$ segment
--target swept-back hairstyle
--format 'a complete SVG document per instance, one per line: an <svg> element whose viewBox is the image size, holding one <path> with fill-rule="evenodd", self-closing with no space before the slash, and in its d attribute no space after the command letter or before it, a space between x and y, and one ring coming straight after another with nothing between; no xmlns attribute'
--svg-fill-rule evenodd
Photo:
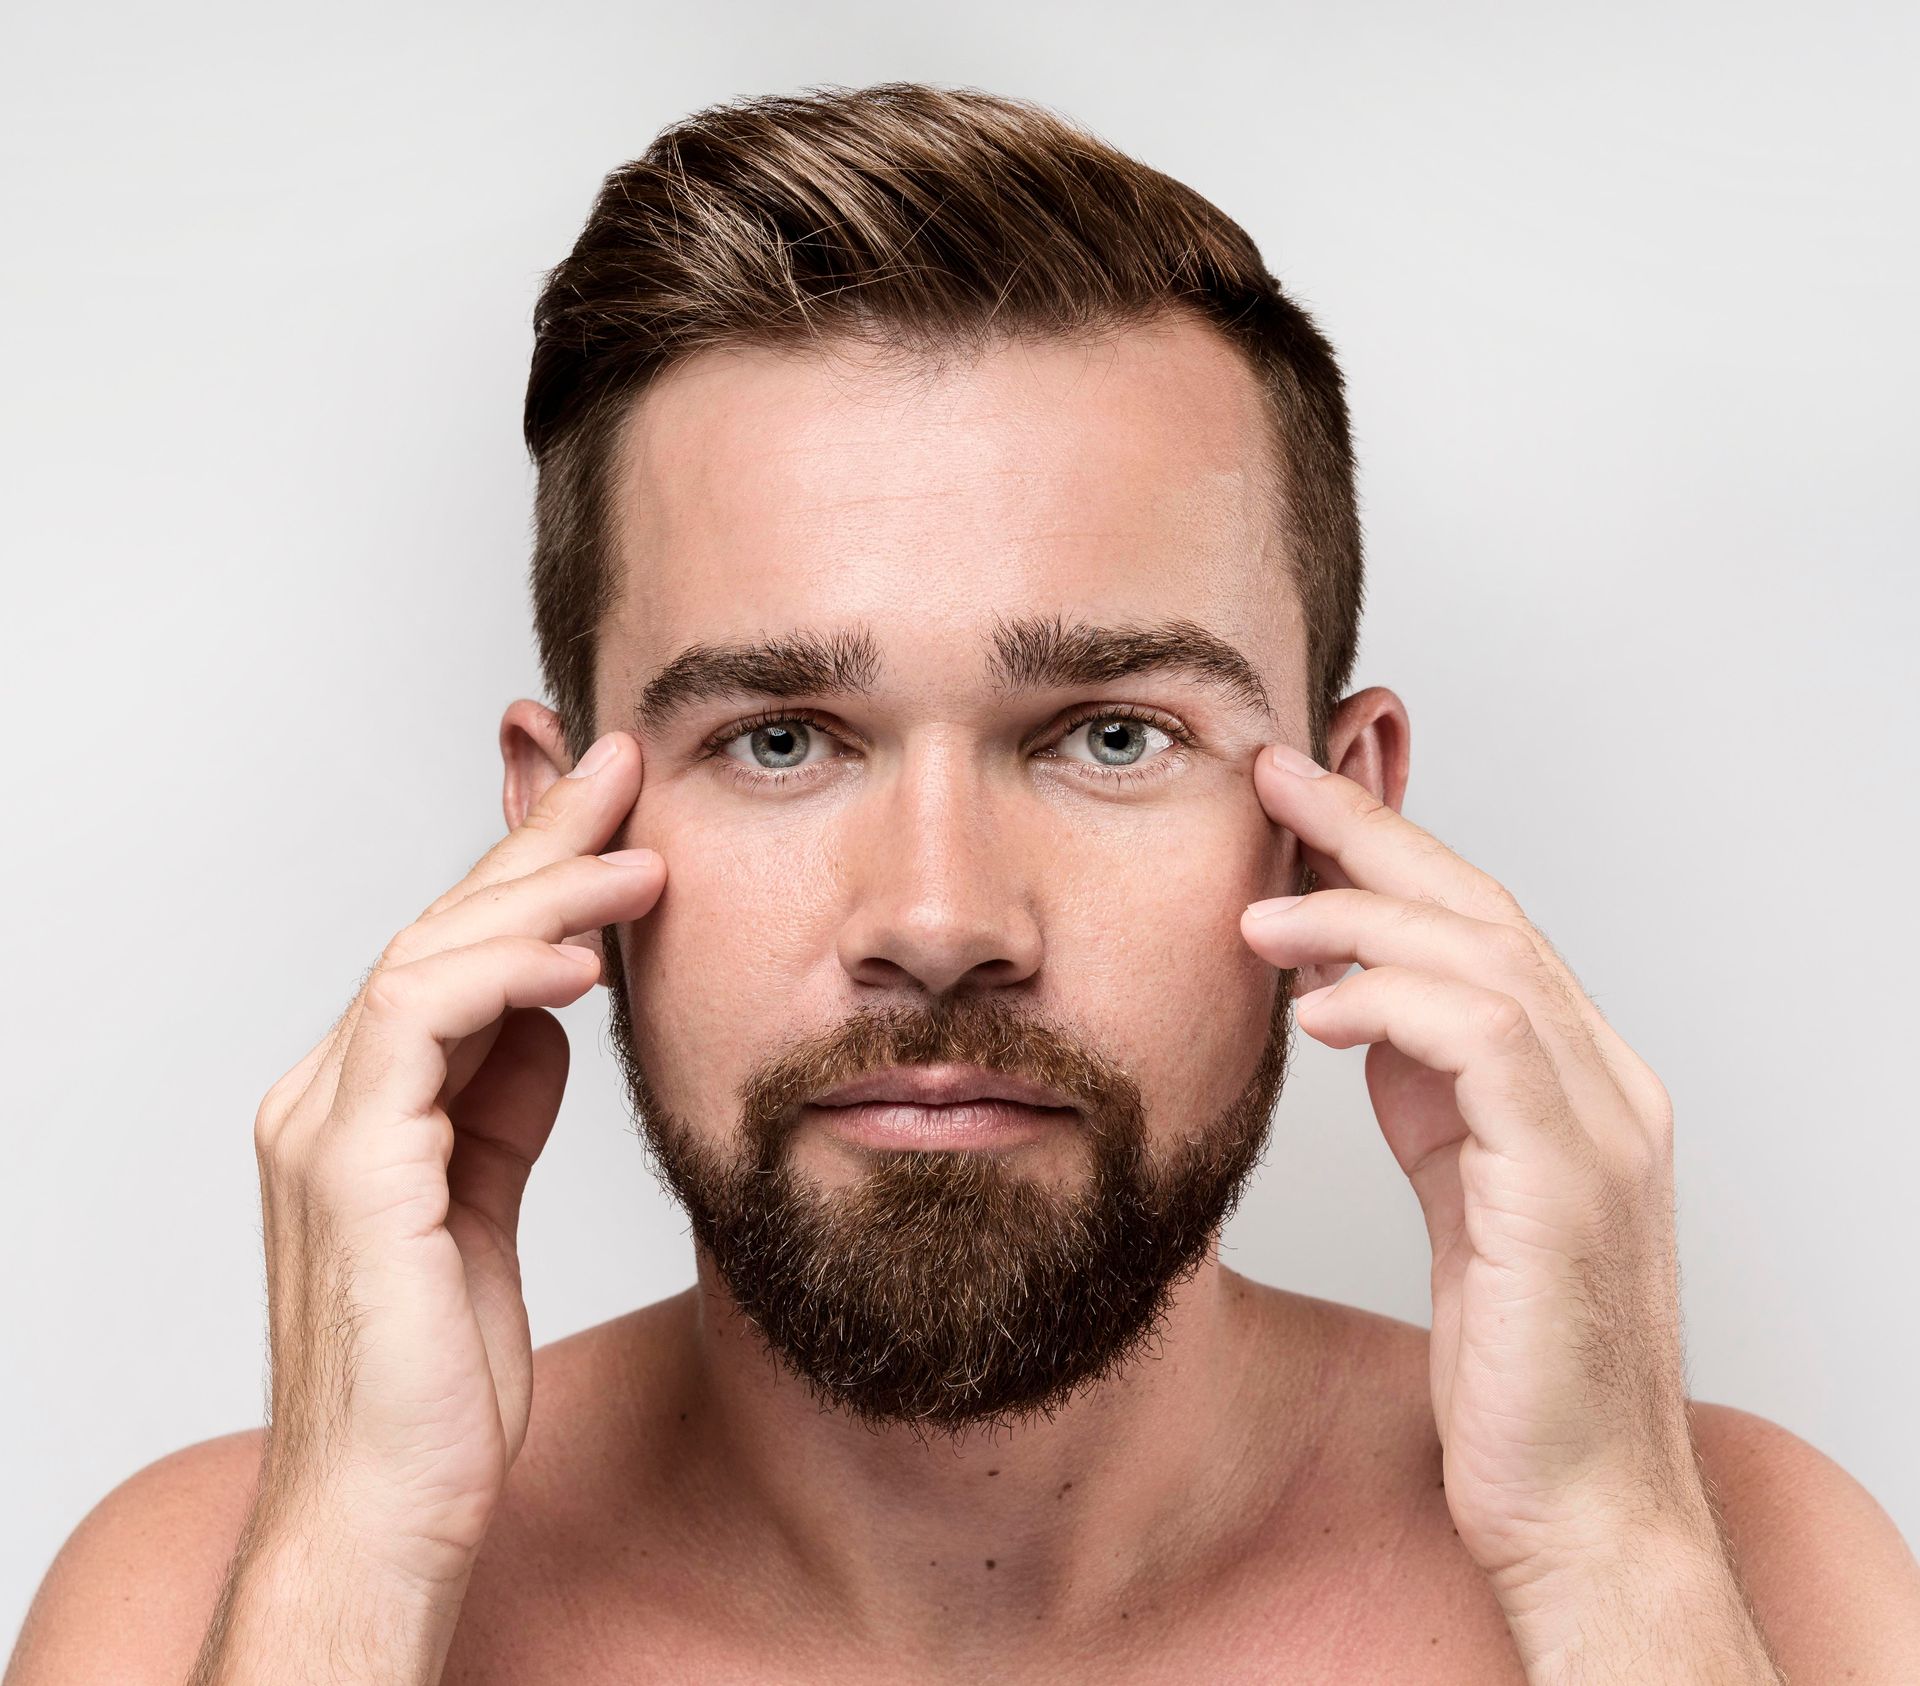
<svg viewBox="0 0 1920 1686"><path fill-rule="evenodd" d="M643 156L608 174L571 254L549 274L538 302L523 433L538 470L531 596L543 676L576 757L595 736L593 673L598 630L619 581L612 502L621 427L647 384L673 363L713 345L855 338L911 351L980 348L1005 335L1096 335L1184 310L1211 324L1243 352L1267 399L1276 455L1277 518L1306 625L1311 748L1324 756L1326 726L1352 675L1363 595L1362 549L1343 381L1331 345L1267 270L1251 237L1202 196L1037 105L975 90L893 83L752 99L703 110L661 132Z"/></svg>

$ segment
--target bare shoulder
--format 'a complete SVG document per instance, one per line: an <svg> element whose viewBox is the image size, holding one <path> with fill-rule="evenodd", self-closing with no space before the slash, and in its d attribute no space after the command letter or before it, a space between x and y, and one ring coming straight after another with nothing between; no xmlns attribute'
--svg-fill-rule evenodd
<svg viewBox="0 0 1920 1686"><path fill-rule="evenodd" d="M1902 1683L1920 1680L1920 1562L1886 1511L1854 1475L1803 1438L1767 1418L1728 1405L1688 1401L1700 1465L1754 1612L1788 1679ZM1433 1430L1427 1380L1429 1333L1424 1327L1337 1303L1295 1298L1296 1316L1303 1311L1316 1319L1336 1357L1328 1375L1352 1405L1347 1417L1374 1446L1394 1440L1428 1458ZM1382 1454L1379 1465L1397 1480L1402 1460Z"/></svg>
<svg viewBox="0 0 1920 1686"><path fill-rule="evenodd" d="M1725 1405L1693 1401L1691 1409L1699 1457L1755 1613L1790 1679L1886 1681L1920 1679L1920 1565L1891 1518L1859 1481L1810 1443L1766 1418Z"/></svg>
<svg viewBox="0 0 1920 1686"><path fill-rule="evenodd" d="M44 1577L18 1639L5 1679L6 1686L62 1686L66 1683L110 1679L118 1683L179 1682L189 1672L219 1597L227 1569L255 1495L264 1430L255 1428L209 1439L171 1452L130 1475L105 1495L77 1524Z"/></svg>
<svg viewBox="0 0 1920 1686"><path fill-rule="evenodd" d="M177 1685L193 1668L257 1492L265 1429L253 1427L171 1451L118 1483L78 1522L42 1579L5 1673L3 1686L56 1686L111 1680L118 1686ZM535 1351L535 1419L496 1526L503 1547L492 1560L524 1567L528 1559L513 1546L556 1511L578 1522L578 1494L601 1500L584 1428L608 1428L606 1402L632 1391L621 1370L655 1338L654 1330L689 1308L684 1295L564 1337Z"/></svg>

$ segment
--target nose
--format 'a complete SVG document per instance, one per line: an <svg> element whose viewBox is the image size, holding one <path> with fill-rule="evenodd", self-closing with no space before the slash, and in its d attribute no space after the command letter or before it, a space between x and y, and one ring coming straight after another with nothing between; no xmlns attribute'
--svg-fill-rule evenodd
<svg viewBox="0 0 1920 1686"><path fill-rule="evenodd" d="M1021 838L1018 814L1009 811L1008 792L996 793L974 758L954 743L921 740L887 772L874 774L871 785L846 813L843 851L847 913L837 937L840 962L854 982L897 989L911 985L937 996L958 988L1002 986L1023 981L1039 970L1043 945Z"/></svg>

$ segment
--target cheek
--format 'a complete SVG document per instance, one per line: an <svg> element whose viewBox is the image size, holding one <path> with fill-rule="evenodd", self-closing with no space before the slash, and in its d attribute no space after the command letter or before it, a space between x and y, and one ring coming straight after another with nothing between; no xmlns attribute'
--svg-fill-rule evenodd
<svg viewBox="0 0 1920 1686"><path fill-rule="evenodd" d="M640 845L659 849L668 866L668 881L653 911L621 932L636 1049L663 1103L691 1125L737 1116L737 1085L752 1066L764 1062L781 1025L795 1023L804 981L822 940L818 924L820 865L797 848L795 838L673 809L663 801L635 825Z"/></svg>
<svg viewBox="0 0 1920 1686"><path fill-rule="evenodd" d="M1125 859L1098 859L1094 870L1069 874L1070 901L1053 905L1049 953L1059 991L1108 1054L1136 1077L1156 1135L1209 1115L1233 1099L1253 1074L1268 1033L1278 973L1248 947L1240 932L1240 916L1248 902L1280 892L1277 836L1261 814L1254 825L1229 815L1206 825L1185 819L1176 832L1137 835Z"/></svg>

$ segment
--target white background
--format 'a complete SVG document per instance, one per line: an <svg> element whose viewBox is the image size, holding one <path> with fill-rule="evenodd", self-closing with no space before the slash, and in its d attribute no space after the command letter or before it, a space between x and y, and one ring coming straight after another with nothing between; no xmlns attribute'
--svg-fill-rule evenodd
<svg viewBox="0 0 1920 1686"><path fill-rule="evenodd" d="M167 1450L261 1420L265 1338L252 1117L263 1090L324 1031L383 942L499 835L497 716L514 695L539 693L524 596L531 479L518 434L533 298L574 237L602 176L695 106L752 93L909 76L1038 97L1199 189L1244 223L1344 356L1363 460L1372 592L1357 682L1398 688L1415 723L1409 814L1510 885L1677 1100L1681 1235L1694 1393L1769 1415L1839 1459L1920 1539L1915 1330L1920 1152L1914 1092L1916 463L1914 12L1900 7L1705 5L664 6L660 5L14 7L0 42L0 398L7 814L0 830L5 1159L0 1159L0 1643L68 1531L106 1490ZM1266 1169L1230 1233L1232 1262L1266 1280L1425 1321L1425 1234L1367 1108L1359 1054L1304 1045ZM529 1196L522 1250L538 1342L685 1286L691 1246L629 1133L598 992L568 1014L576 1079Z"/></svg>

